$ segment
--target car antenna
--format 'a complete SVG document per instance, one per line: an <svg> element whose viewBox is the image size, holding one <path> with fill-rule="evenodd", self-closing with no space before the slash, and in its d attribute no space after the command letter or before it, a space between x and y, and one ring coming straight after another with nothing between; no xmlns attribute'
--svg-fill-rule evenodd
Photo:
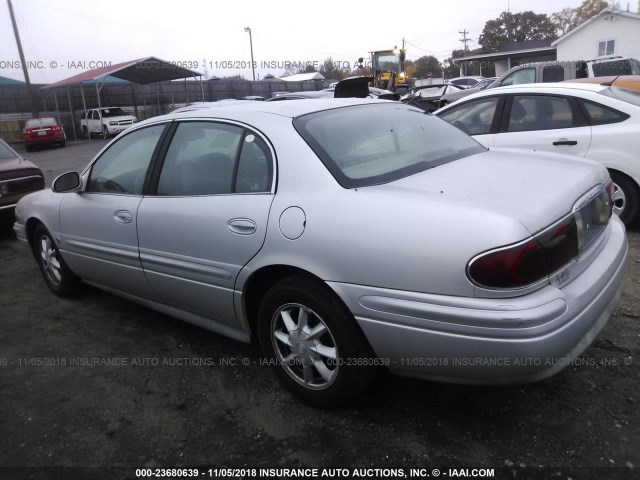
<svg viewBox="0 0 640 480"><path fill-rule="evenodd" d="M614 82L620 77L618 76L615 77L615 78L608 82L601 83L602 86L606 86L611 87Z"/></svg>

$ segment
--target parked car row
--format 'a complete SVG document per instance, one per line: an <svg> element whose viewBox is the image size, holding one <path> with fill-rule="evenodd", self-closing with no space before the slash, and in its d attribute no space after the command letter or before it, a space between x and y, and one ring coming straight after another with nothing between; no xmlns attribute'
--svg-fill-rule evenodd
<svg viewBox="0 0 640 480"><path fill-rule="evenodd" d="M568 83L532 84L495 88L476 93L435 112L437 116L462 130L487 147L512 147L568 154L595 160L608 168L615 185L614 210L627 225L637 221L640 205L640 92L607 85Z"/></svg>
<svg viewBox="0 0 640 480"><path fill-rule="evenodd" d="M71 295L85 282L242 342L256 340L282 384L305 400L321 407L334 406L362 393L382 367L401 375L458 383L501 384L538 381L557 373L592 342L608 319L618 297L628 252L623 223L613 214L614 187L606 168L595 161L551 153L486 148L459 129L415 106L385 100L332 98L278 102L242 101L193 106L131 126L101 151L81 173L70 172L57 178L50 189L24 197L16 207L15 233L30 247L47 285L55 295ZM564 99L559 91L553 99L571 106L552 117L568 129L568 114L579 114L586 127L605 126L613 116L634 116L620 100ZM521 103L526 114L513 121L533 122L538 106L528 93L512 99L501 89L496 107L460 114L510 128L512 106ZM570 142L567 131L559 141Z"/></svg>

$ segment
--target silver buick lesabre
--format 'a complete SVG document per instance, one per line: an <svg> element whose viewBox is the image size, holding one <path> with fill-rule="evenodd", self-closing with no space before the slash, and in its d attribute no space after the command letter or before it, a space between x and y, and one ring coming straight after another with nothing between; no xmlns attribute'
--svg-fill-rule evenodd
<svg viewBox="0 0 640 480"><path fill-rule="evenodd" d="M458 129L412 106L377 100L330 99L287 102L228 102L152 118L128 130L105 147L80 175L72 171L57 178L51 189L26 196L17 204L15 231L32 249L48 287L57 295L70 295L84 282L242 342L258 341L268 362L287 388L315 406L333 406L361 393L382 367L398 374L443 381L479 384L523 383L544 379L563 369L593 341L608 319L620 291L627 254L625 228L612 212L612 183L605 168L585 159L515 150L487 150Z"/></svg>

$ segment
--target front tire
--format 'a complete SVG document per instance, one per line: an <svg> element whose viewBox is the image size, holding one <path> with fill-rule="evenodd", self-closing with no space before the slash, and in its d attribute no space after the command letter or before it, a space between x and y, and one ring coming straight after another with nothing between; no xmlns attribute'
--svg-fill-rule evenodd
<svg viewBox="0 0 640 480"><path fill-rule="evenodd" d="M43 277L47 285L54 294L64 297L74 294L81 289L81 281L69 268L64 261L52 236L43 225L38 225L34 232L33 242L34 252Z"/></svg>
<svg viewBox="0 0 640 480"><path fill-rule="evenodd" d="M282 280L269 290L262 301L259 314L258 332L261 348L270 365L274 367L276 374L285 387L310 404L323 408L334 407L360 394L375 378L375 362L370 347L356 323L354 317L341 300L326 284L309 276L301 274Z"/></svg>
<svg viewBox="0 0 640 480"><path fill-rule="evenodd" d="M106 125L103 125L103 138L106 139L110 137L109 131Z"/></svg>
<svg viewBox="0 0 640 480"><path fill-rule="evenodd" d="M627 177L623 174L614 171L610 171L611 178L614 183L614 191L613 210L620 218L626 227L630 227L636 219L638 212L640 197L637 186Z"/></svg>

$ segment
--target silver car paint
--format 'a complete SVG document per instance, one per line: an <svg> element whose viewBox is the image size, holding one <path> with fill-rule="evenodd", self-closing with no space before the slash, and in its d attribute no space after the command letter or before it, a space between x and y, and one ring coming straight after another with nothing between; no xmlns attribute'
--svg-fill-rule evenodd
<svg viewBox="0 0 640 480"><path fill-rule="evenodd" d="M606 170L587 161L570 161L565 157L509 152L487 152L384 185L347 190L339 186L301 137L293 132L291 117L320 109L372 101L301 101L250 104L197 112L198 117L230 119L251 125L272 141L277 159L277 190L275 195L247 196L248 208L206 218L218 226L187 223L179 212L195 215L215 207L227 209L237 195L181 199L189 206L160 205L172 199L144 199L137 210L141 259L152 269L157 284L168 291L175 287L176 297L198 286L198 296L213 294L214 303L195 298L195 305L168 305L132 294L121 287L95 281L101 287L170 314L247 342L249 323L244 316L242 292L252 273L272 265L288 265L303 269L326 281L352 310L375 351L381 356L444 353L448 346L461 354L472 352L480 346L495 345L496 353L517 354L522 341L507 337L497 342L494 327L485 328L482 335L466 319L470 311L472 318L505 321L505 312L522 311L522 315L506 314L521 327L528 322L554 325L551 350L558 352L574 346L577 332L585 333L601 327L603 315L616 299L626 252L623 231L615 218L597 247L583 260L583 273L561 289L549 285L501 293L479 290L467 279L465 269L470 258L484 250L519 241L570 211L573 201L608 178ZM41 220L60 242L59 204L64 196L83 196L77 193L57 194L47 191L26 197L18 206L16 232L24 240L24 222L31 217ZM232 218L250 219L258 227L246 252L234 252L231 242L225 245L220 255L206 256ZM393 368L402 374L457 378L464 374L450 369L430 371L397 365ZM509 378L540 374L521 370L505 374ZM186 112L155 120L193 118L193 113ZM434 321L454 329L443 338ZM298 222L299 236L284 234ZM593 308L588 306L595 292L602 292ZM209 310L216 301L225 303L214 312ZM521 168L510 168L517 154ZM65 260L68 254L64 240L60 248ZM544 334L531 345L544 345ZM188 248L182 243L187 235L191 243ZM161 238L171 228L171 238ZM512 297L494 301L495 296ZM82 175L86 182L89 166ZM295 215L286 214L294 207Z"/></svg>

